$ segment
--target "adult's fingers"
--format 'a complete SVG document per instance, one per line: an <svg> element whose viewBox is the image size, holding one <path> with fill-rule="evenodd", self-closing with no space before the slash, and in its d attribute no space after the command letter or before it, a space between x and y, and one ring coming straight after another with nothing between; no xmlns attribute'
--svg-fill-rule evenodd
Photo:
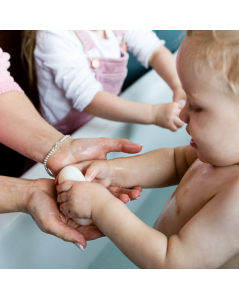
<svg viewBox="0 0 239 300"><path fill-rule="evenodd" d="M142 188L138 186L138 187L132 189L128 189L119 187L109 187L108 190L117 198L124 202L128 202L129 199L133 200L139 198L141 194ZM126 197L127 196L129 197Z"/></svg>
<svg viewBox="0 0 239 300"><path fill-rule="evenodd" d="M137 153L141 151L143 146L129 141L130 140L124 139L107 139L107 143L105 144L105 148L107 152L107 153L112 152L116 152L133 153Z"/></svg>
<svg viewBox="0 0 239 300"><path fill-rule="evenodd" d="M80 232L84 237L87 241L92 240L94 240L104 236L104 234L99 230L97 226L78 226L76 230Z"/></svg>
<svg viewBox="0 0 239 300"><path fill-rule="evenodd" d="M135 190L139 190L138 191L142 192L142 190L143 190L141 186L136 186L131 189Z"/></svg>
<svg viewBox="0 0 239 300"><path fill-rule="evenodd" d="M81 233L73 228L72 228L65 224L59 219L55 216L52 216L52 217L48 219L46 223L44 225L44 231L49 234L51 234L65 241L74 243L78 243L84 248L85 248L87 244L85 238L82 233Z"/></svg>
<svg viewBox="0 0 239 300"><path fill-rule="evenodd" d="M112 195L116 198L123 202L123 203L127 203L130 202L130 199L128 195L126 194L119 193L115 192L112 192Z"/></svg>

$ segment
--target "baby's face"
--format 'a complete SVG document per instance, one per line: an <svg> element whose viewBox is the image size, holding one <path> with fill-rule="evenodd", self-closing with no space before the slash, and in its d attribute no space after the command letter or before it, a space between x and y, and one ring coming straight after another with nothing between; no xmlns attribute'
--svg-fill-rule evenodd
<svg viewBox="0 0 239 300"><path fill-rule="evenodd" d="M212 164L216 166L224 166L234 164L239 162L239 99L233 99L229 94L225 92L225 84L220 75L215 75L208 65L206 60L200 62L200 68L196 71L193 58L190 58L190 41L187 37L183 42L179 50L177 58L177 68L180 79L187 96L186 104L180 114L180 118L187 123L187 132L191 135L192 139L190 145L196 148L199 159L203 162Z"/></svg>

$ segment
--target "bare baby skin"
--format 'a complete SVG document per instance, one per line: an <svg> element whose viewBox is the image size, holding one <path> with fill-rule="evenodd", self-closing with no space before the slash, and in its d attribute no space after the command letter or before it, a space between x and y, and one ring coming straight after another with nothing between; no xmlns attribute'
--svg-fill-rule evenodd
<svg viewBox="0 0 239 300"><path fill-rule="evenodd" d="M70 181L57 186L58 196L61 211L66 214L70 210L69 217L92 218L97 227L114 242L117 247L134 263L141 268L239 268L239 262L239 114L239 99L235 99L226 89L226 85L222 75L214 72L209 65L206 59L201 59L199 64L200 68L195 70L195 58L190 56L195 46L187 36L180 47L177 59L177 70L184 90L187 96L186 103L180 114L181 120L187 124L186 129L191 138L190 145L175 148L159 149L140 155L127 158L119 158L107 161L90 161L79 164L79 168L85 172L85 177L91 179L76 186ZM137 185L147 188L157 188L178 185L174 193L168 201L156 221L153 229L139 219L120 201L111 195L105 187L121 186L129 189Z"/></svg>

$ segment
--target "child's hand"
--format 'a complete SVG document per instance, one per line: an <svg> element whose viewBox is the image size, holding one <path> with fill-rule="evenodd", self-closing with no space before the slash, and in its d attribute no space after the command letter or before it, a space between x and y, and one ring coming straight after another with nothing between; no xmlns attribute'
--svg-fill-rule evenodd
<svg viewBox="0 0 239 300"><path fill-rule="evenodd" d="M112 186L113 171L110 166L113 162L111 160L111 164L106 160L99 160L97 161L86 161L76 165L75 166L82 171L85 177L86 181L99 183L105 187L110 191L113 196L119 199L123 202L126 203L130 201L131 200L137 199L141 196L142 189L140 186L136 186L131 189L127 189L122 187Z"/></svg>
<svg viewBox="0 0 239 300"><path fill-rule="evenodd" d="M104 204L106 202L113 197L109 191L101 185L96 183L86 182L65 181L56 187L58 195L57 201L60 205L60 210L66 217L71 218L83 218L94 219L94 215L96 215Z"/></svg>
<svg viewBox="0 0 239 300"><path fill-rule="evenodd" d="M184 106L186 104L179 102L170 102L172 103L168 103L153 105L153 121L152 123L156 125L161 127L170 129L172 131L177 131L177 129L183 126L184 122L179 118L179 114L181 110Z"/></svg>

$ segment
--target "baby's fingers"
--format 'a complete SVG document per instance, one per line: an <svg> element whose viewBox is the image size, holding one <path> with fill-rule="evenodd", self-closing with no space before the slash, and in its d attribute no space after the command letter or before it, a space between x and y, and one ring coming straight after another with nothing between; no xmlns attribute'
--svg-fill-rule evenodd
<svg viewBox="0 0 239 300"><path fill-rule="evenodd" d="M62 203L60 206L60 210L66 217L71 218L77 217L71 210L71 204L70 206L69 202L64 202L66 203Z"/></svg>
<svg viewBox="0 0 239 300"><path fill-rule="evenodd" d="M57 202L59 203L63 203L68 201L68 196L69 198L68 192L64 192L60 194L59 194L57 198Z"/></svg>
<svg viewBox="0 0 239 300"><path fill-rule="evenodd" d="M60 184L56 186L57 193L59 194L63 192L69 191L75 182L76 181L65 181Z"/></svg>

